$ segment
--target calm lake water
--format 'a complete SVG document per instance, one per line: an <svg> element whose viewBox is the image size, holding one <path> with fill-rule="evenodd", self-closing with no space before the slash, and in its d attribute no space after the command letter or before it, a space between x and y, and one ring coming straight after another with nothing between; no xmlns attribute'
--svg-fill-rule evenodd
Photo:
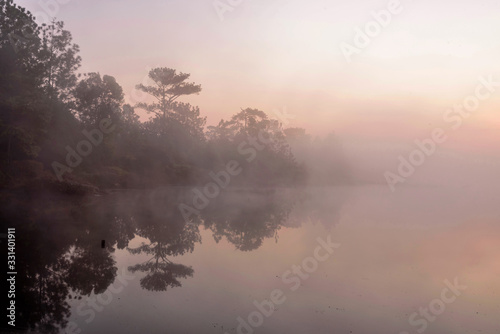
<svg viewBox="0 0 500 334"><path fill-rule="evenodd" d="M362 186L252 191L242 189L226 190L195 213L182 215L179 204L193 207L192 188L164 188L153 191L126 191L52 206L46 203L59 199L49 199L16 225L17 241L20 250L18 268L27 274L16 283L23 291L17 299L27 324L36 324L42 333L354 333L362 334L384 333L500 333L500 209L498 188L450 187L402 187L392 194L386 186Z"/></svg>

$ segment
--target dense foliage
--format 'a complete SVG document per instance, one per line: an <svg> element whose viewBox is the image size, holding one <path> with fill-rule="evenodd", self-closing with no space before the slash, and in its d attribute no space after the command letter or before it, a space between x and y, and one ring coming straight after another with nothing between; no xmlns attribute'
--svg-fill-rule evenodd
<svg viewBox="0 0 500 334"><path fill-rule="evenodd" d="M237 160L244 171L235 183L241 185L272 185L297 183L303 176L303 170L299 168L285 139L284 131L278 122L270 119L260 110L248 108L240 111L227 121L223 120L216 126L206 127L206 117L202 116L198 107L176 100L182 96L201 93L202 86L188 81L190 75L166 67L154 68L149 73L149 85L139 84L136 88L151 97L151 102L132 106L124 103L123 90L114 77L97 73L78 74L81 61L78 46L73 43L71 33L64 29L64 23L55 21L48 25L37 25L31 13L10 1L0 1L0 111L0 160L3 185L28 176L61 182L86 183L103 187L146 187L161 184L194 184L207 181L209 172L223 168L228 161ZM135 109L145 110L152 116L148 121L141 123Z"/></svg>

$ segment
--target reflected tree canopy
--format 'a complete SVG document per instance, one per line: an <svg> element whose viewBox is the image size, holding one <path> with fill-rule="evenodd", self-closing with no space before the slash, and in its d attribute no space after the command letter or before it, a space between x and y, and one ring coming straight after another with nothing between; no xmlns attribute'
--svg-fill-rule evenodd
<svg viewBox="0 0 500 334"><path fill-rule="evenodd" d="M105 292L117 277L117 266L114 254L117 249L126 249L133 258L137 257L143 259L128 267L129 271L140 274L140 285L143 289L159 292L182 286L182 280L193 276L196 270L187 264L176 263L175 258L194 251L197 243L201 243L200 227L209 230L216 241L227 240L239 251L250 251L258 249L266 239L274 239L277 243L279 229L297 227L307 219L327 225L337 223L326 221L339 215L342 199L340 192L334 205L326 199L318 200L317 196L327 196L321 193L307 194L299 190L250 190L236 189L224 191L207 206L186 222L179 208L180 203L189 203L192 189L176 187L150 191L126 191L102 196L80 197L58 197L49 192L35 196L28 191L2 196L0 219L16 229L17 236L22 236L22 247L17 248L16 261L18 271L24 274L17 277L16 301L18 302L17 327L45 333L57 333L67 326L71 310L71 300L79 300L93 294L98 295ZM137 240L133 245L128 245L133 238ZM105 240L105 248L101 247L101 240Z"/></svg>
<svg viewBox="0 0 500 334"><path fill-rule="evenodd" d="M217 198L213 204L201 212L201 216L205 227L213 231L213 237L218 242L224 237L239 250L244 251L250 251L259 248L262 244L264 239L273 237L277 240L279 228L285 224L291 209L291 205L280 198L275 197L274 191L269 191L261 194L240 192L232 192Z"/></svg>

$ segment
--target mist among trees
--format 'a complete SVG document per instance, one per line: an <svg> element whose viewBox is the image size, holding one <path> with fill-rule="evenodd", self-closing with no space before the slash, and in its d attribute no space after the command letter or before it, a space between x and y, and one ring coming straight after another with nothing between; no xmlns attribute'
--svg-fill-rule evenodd
<svg viewBox="0 0 500 334"><path fill-rule="evenodd" d="M135 87L149 96L149 101L131 105L125 103L123 89L114 77L96 72L81 74L79 70L82 60L70 32L65 30L63 22L54 21L48 25L38 25L28 11L10 1L1 1L0 80L0 181L6 187L47 187L56 191L75 193L95 192L99 189L156 187L160 185L194 185L209 181L209 172L223 169L228 161L237 160L244 171L232 181L231 186L254 187L291 186L307 183L343 183L348 180L347 166L342 157L340 144L334 136L313 140L302 128L284 128L279 121L271 118L261 110L249 107L236 110L233 116L213 126L206 126L207 118L198 107L182 101L184 97L194 94L203 94L202 85L190 81L190 74L166 67L153 68L148 73L149 85L139 84ZM149 120L141 122L137 113L140 110L149 114Z"/></svg>

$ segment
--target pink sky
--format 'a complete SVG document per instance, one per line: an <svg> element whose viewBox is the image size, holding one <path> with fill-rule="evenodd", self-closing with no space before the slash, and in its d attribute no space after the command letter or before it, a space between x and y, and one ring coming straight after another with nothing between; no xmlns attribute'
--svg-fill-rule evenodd
<svg viewBox="0 0 500 334"><path fill-rule="evenodd" d="M311 133L321 135L334 131L347 140L351 139L410 143L427 134L434 127L443 125L442 116L445 110L474 92L479 76L492 75L500 81L500 39L500 4L495 1L400 1L400 14L392 15L390 23L348 63L339 48L342 42L353 44L356 27L362 28L373 19L370 13L388 8L389 1L351 1L243 0L230 11L225 12L221 22L212 0L91 1L75 0L53 0L67 3L44 10L66 22L66 28L72 32L75 42L80 45L84 72L96 71L114 76L124 88L127 102L132 103L143 100L133 87L146 78L147 69L159 66L169 67L191 74L191 80L202 85L202 94L182 99L199 106L211 125L245 107L257 108L272 114L272 109L285 109L296 117L289 125L304 127ZM469 117L446 145L475 148L498 149L498 107L500 100L500 87L498 92L482 103L473 116ZM17 3L36 13L43 12L42 1L17 0Z"/></svg>

